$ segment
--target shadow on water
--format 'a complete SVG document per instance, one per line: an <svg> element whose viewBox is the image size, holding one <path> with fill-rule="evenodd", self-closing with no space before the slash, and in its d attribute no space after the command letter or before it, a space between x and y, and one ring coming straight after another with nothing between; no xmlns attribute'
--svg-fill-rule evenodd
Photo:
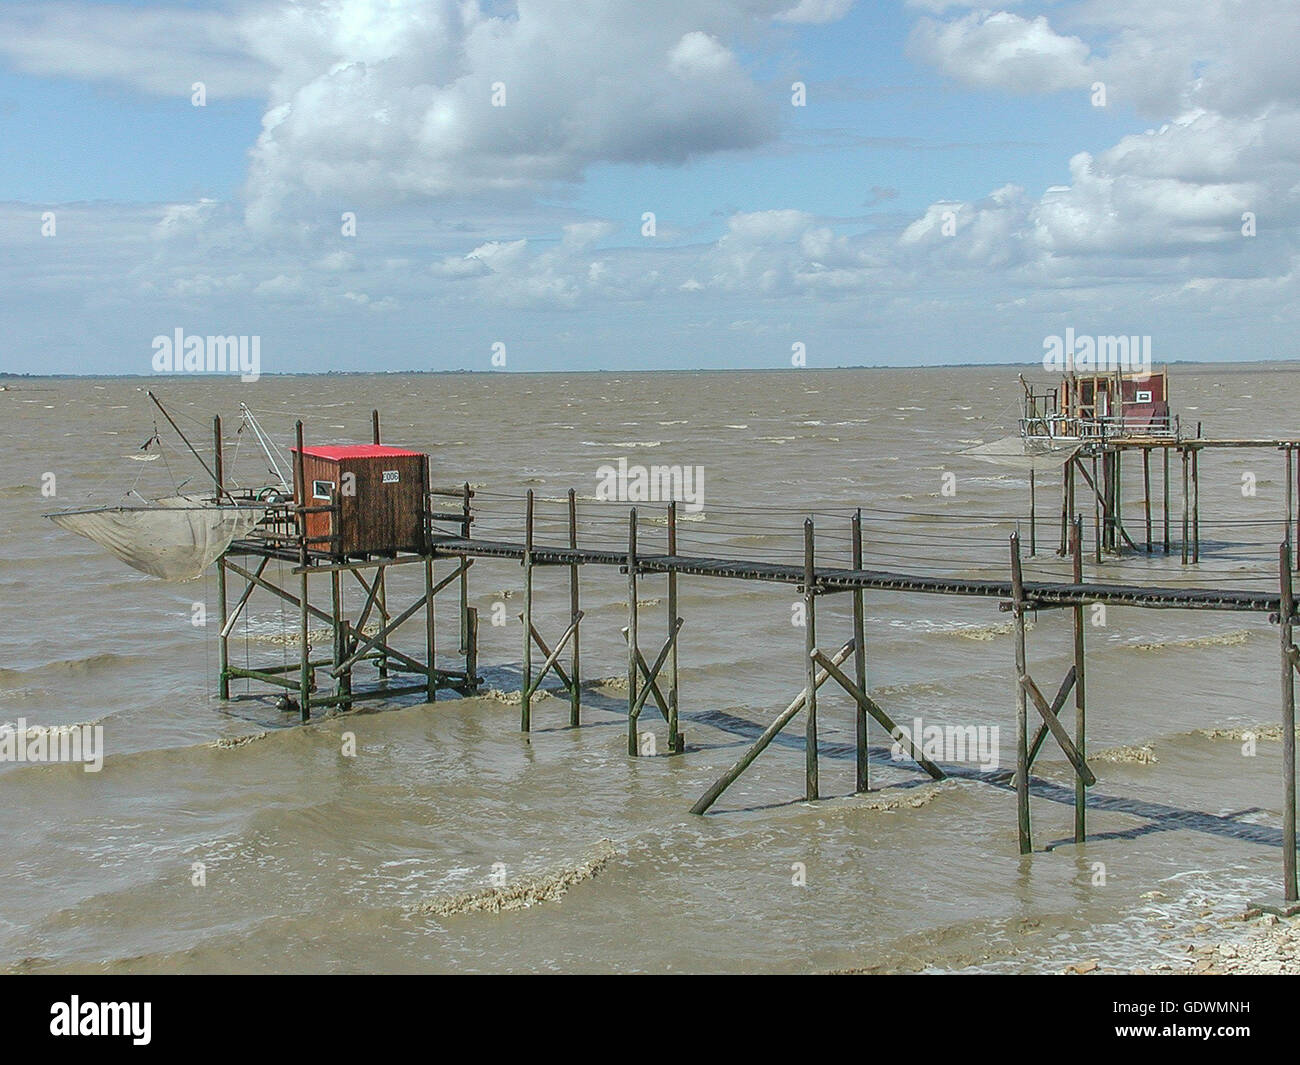
<svg viewBox="0 0 1300 1065"><path fill-rule="evenodd" d="M1242 822L1240 818L1260 811L1258 806L1222 816L1152 801L1089 792L1088 810L1124 814L1146 822L1133 828L1088 834L1088 840L1135 839L1158 832L1189 830L1256 845L1282 848L1281 829ZM732 743L688 744L688 750L742 749L759 737L767 726L722 710L681 713L681 722L705 725L738 737ZM222 712L265 728L293 727L299 723L296 716L275 711L276 695L236 697ZM984 784L1007 791L1014 791L1013 773L1005 769L983 770L968 765L938 763L948 777ZM627 698L601 692L598 681L583 684L583 708L626 715ZM1031 775L1030 796L1069 807L1076 805L1073 784L1064 785ZM483 671L485 685L509 691L520 687L520 672L506 666ZM418 696L402 696L383 704L363 704L350 714L369 714L422 704ZM819 743L819 755L832 760L851 761L857 756L853 743ZM869 747L870 764L904 769L910 762L893 758L891 747ZM714 811L714 815L730 812L751 812L797 805L806 800L800 798ZM804 751L803 735L781 733L770 744L794 751ZM885 790L906 790L930 783L928 775L890 784ZM624 728L622 721L583 722L582 728ZM535 732L568 731L567 723L541 726ZM652 701L647 706L648 722L662 720ZM1074 843L1068 838L1050 842L1045 849ZM563 689L551 689L551 696L568 699ZM440 699L461 699L456 693L445 692ZM332 712L315 720L327 720L344 715ZM246 708L259 708L249 714Z"/></svg>

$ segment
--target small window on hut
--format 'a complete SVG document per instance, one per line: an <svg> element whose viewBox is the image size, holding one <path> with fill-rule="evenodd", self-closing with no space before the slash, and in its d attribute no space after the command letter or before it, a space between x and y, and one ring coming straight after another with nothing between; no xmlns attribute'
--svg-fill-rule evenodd
<svg viewBox="0 0 1300 1065"><path fill-rule="evenodd" d="M1135 396L1135 402L1138 403L1143 404L1152 402L1152 394L1151 390L1137 390Z"/></svg>
<svg viewBox="0 0 1300 1065"><path fill-rule="evenodd" d="M335 482L327 480L313 480L313 499L332 499L335 486Z"/></svg>

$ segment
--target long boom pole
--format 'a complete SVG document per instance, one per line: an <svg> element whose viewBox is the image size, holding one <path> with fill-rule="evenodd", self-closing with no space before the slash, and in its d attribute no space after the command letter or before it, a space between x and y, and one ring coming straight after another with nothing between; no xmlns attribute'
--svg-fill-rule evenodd
<svg viewBox="0 0 1300 1065"><path fill-rule="evenodd" d="M166 409L152 391L147 391L147 396L155 405L164 416L212 480L219 494L225 494L233 504L234 499L221 483L217 475L194 447Z"/></svg>

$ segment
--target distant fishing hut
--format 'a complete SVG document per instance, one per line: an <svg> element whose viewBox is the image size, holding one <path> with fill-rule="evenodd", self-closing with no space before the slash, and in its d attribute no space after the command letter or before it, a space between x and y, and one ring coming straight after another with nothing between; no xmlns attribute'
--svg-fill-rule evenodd
<svg viewBox="0 0 1300 1065"><path fill-rule="evenodd" d="M1282 451L1284 463L1284 524L1287 549L1294 554L1294 544L1300 541L1300 516L1295 506L1300 474L1295 459L1300 440L1276 438L1204 438L1200 421L1188 428L1171 409L1169 372L1166 367L1146 373L1113 371L1066 372L1057 386L1039 391L1021 375L1024 401L1018 427L1025 455L1058 456L1062 465L1059 555L1067 554L1070 516L1075 514L1079 479L1083 480L1084 494L1092 496L1094 561L1100 564L1104 552L1142 551L1172 553L1171 519L1178 521L1181 560L1184 565L1201 561L1200 456L1207 450L1251 448ZM1126 523L1122 494L1124 454L1136 452L1142 456L1142 532L1131 531L1134 522ZM1030 554L1036 553L1037 515L1035 464L1029 464L1029 510ZM1161 459L1159 529L1153 511L1152 454L1158 452ZM1180 459L1181 485L1175 490L1170 473L1171 452Z"/></svg>

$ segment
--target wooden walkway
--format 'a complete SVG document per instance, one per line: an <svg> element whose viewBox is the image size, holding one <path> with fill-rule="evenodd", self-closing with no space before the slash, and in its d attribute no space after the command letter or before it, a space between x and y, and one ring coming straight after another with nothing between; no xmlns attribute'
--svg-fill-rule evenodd
<svg viewBox="0 0 1300 1065"><path fill-rule="evenodd" d="M1024 582L1024 594L1030 605L1073 606L1097 603L1152 608L1248 612L1275 614L1280 610L1280 593L1234 589L1156 587L1105 583ZM1011 600L1014 594L1012 581L917 575L891 571L816 566L814 571L818 584L826 590L879 590ZM635 564L643 572L668 573L800 585L806 579L804 566L698 556L637 554ZM525 543L437 536L431 541L434 556L501 558L523 561L527 550ZM531 551L533 565L601 565L626 567L629 559L626 551L536 546Z"/></svg>

